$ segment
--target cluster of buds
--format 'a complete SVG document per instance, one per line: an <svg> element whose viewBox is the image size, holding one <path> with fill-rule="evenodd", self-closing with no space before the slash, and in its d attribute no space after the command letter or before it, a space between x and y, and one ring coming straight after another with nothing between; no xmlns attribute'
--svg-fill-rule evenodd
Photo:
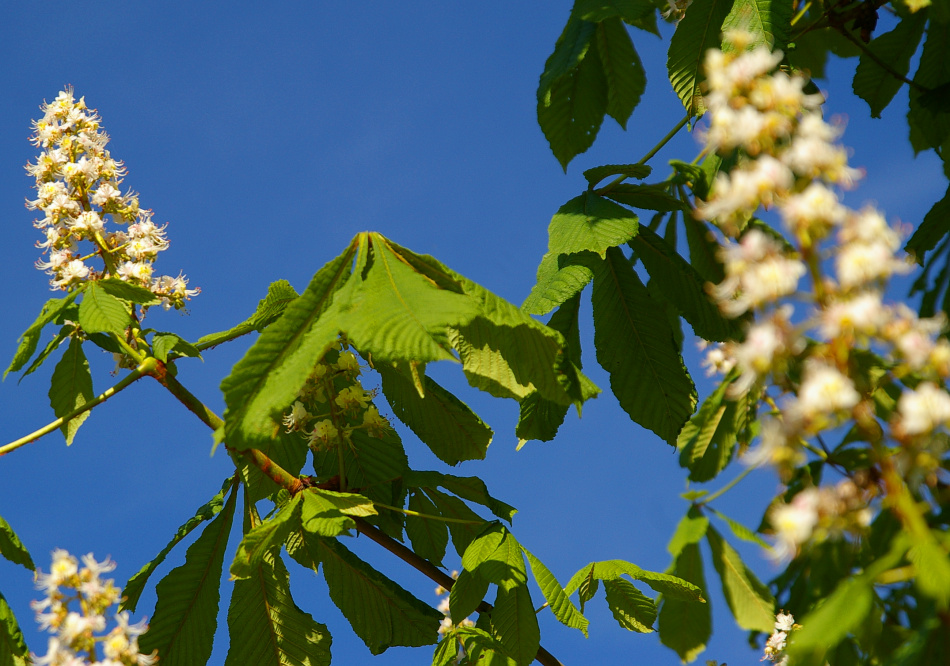
<svg viewBox="0 0 950 666"><path fill-rule="evenodd" d="M89 663L103 666L150 666L157 663L157 654L145 655L139 653L138 638L147 628L144 621L133 625L129 623L129 613L122 612L115 615L116 626L107 633L106 611L121 600L121 590L115 586L112 579L102 579L101 575L115 569L115 562L108 560L97 562L91 553L82 557L82 568L74 556L59 548L53 552L50 574L37 573L36 587L46 593L45 598L32 603L41 629L56 634L49 639L47 655L43 656L31 655L35 666L84 666ZM98 656L100 647L105 658L99 660ZM78 611L69 608L75 601Z"/></svg>
<svg viewBox="0 0 950 666"><path fill-rule="evenodd" d="M41 211L44 216L33 224L45 234L45 240L37 244L49 258L37 262L36 266L51 276L50 285L55 290L71 291L85 282L114 277L151 290L165 307L179 309L201 290L188 288L185 277L153 276L153 264L159 253L169 246L164 227L154 224L151 211L140 208L138 197L134 192L122 193L119 188L126 171L122 163L113 159L106 147L110 137L100 129L100 118L95 111L87 108L83 97L76 101L71 88L66 88L52 103L41 105L44 117L34 122L31 142L42 150L35 163L27 164L26 170L36 181L37 199L27 201L28 209ZM86 263L97 255L103 260L102 269L92 267ZM106 225L109 219L120 228L109 230ZM91 250L85 253L82 242Z"/></svg>
<svg viewBox="0 0 950 666"><path fill-rule="evenodd" d="M774 631L770 636L766 643L764 650L764 655L761 661L770 661L774 662L779 666L787 666L788 662L788 655L784 652L787 645L788 634L793 631L801 628L801 625L795 624L793 615L789 613L779 612L776 616L776 621L774 627Z"/></svg>
<svg viewBox="0 0 950 666"><path fill-rule="evenodd" d="M435 588L435 594L442 598L437 608L445 616L441 622L438 632L440 635L444 636L451 632L456 626L467 627L474 627L474 622L470 619L465 617L457 626L452 622L450 611L450 595L447 589L440 585ZM458 579L459 571L452 571L451 576L454 579Z"/></svg>
<svg viewBox="0 0 950 666"><path fill-rule="evenodd" d="M282 419L287 432L300 432L307 440L312 451L326 450L348 440L352 432L359 429L367 431L371 436L382 437L391 427L387 419L380 414L376 406L372 404L373 392L365 390L360 381L361 367L357 356L343 346L339 349L331 350L315 367L288 413Z"/></svg>
<svg viewBox="0 0 950 666"><path fill-rule="evenodd" d="M835 142L842 130L825 122L820 115L821 96L806 94L804 77L775 70L783 56L764 47L750 48L752 36L739 30L724 36L731 49L709 51L706 61L710 126L706 135L707 149L738 157L731 173L717 175L708 200L697 205L697 216L714 221L726 238L720 253L726 279L708 290L726 317L755 314L743 341L720 344L708 350L705 366L732 375L727 395L733 399L756 387L775 386L783 397L765 396L773 414L763 422L760 446L744 456L748 464L772 464L786 480L804 460L809 439L853 421L869 442L896 441L904 450L898 462L906 479L918 477L934 484L947 439L933 436L936 429L950 426L950 396L942 385L950 375L950 343L939 337L945 323L942 317L922 319L905 305L886 305L882 296L890 276L910 270L908 259L900 255L901 235L876 209L851 210L840 201L838 189L851 187L861 173L848 165L847 150ZM810 488L771 514L779 558L795 553L806 540L862 530L871 518L866 506L875 493L853 492L845 502L839 490ZM876 384L907 385L891 413L879 414L871 394ZM753 218L758 208L776 209L789 242ZM857 357L865 351L879 356L885 376L872 379ZM808 312L796 318L790 298L808 303Z"/></svg>

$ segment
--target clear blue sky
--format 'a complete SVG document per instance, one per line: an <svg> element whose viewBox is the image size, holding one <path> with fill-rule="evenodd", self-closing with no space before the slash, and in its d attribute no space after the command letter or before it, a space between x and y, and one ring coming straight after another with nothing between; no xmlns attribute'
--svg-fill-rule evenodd
<svg viewBox="0 0 950 666"><path fill-rule="evenodd" d="M27 138L40 103L70 83L103 118L113 156L128 166L126 183L167 227L172 245L155 266L161 274L182 271L203 290L186 315L152 311L147 324L193 339L243 320L275 279L286 278L298 289L358 231L377 230L416 251L429 254L517 304L528 294L545 247L547 223L557 207L583 190L582 170L597 164L635 162L683 116L665 75L665 41L638 31L632 36L647 68L648 92L625 132L608 120L595 147L562 173L535 121L535 91L539 75L570 10L570 0L541 3L297 3L215 2L10 4L0 25L0 220L9 233L0 267L6 302L0 322L0 357L5 368L19 336L50 296L46 276L33 268L39 236L23 203L32 185L22 166L36 155ZM123 585L219 487L231 467L225 454L210 458L211 434L155 383L147 379L94 411L68 450L58 433L0 459L0 512L20 534L39 566L47 569L53 547L117 559L116 581ZM668 446L630 422L608 392L585 407L583 420L570 415L557 440L515 450L516 403L496 401L468 389L457 366L431 370L473 406L497 432L486 462L461 464L451 473L483 476L493 494L519 508L513 531L563 582L588 561L619 558L659 571L670 563L664 547L684 510L685 476ZM850 119L845 141L854 148L853 165L867 167L869 176L849 202L875 199L889 216L915 225L947 186L930 154L914 160L906 140L906 91L878 121L869 120L865 104L850 95L851 63L829 69L837 75L827 111ZM655 637L622 631L599 596L589 607L590 640L542 615L542 643L566 664L680 663ZM322 579L294 566L290 574L296 603L333 632L334 664L428 664L430 649L395 649L373 659L326 596ZM52 420L46 397L52 363L18 385L15 375L0 386L0 430L6 443ZM224 410L218 384L251 341L241 340L208 352L204 361L181 361L179 379L220 414ZM36 632L28 602L37 596L27 571L2 561L0 589L16 611L32 649L44 654L46 640ZM713 583L714 637L703 658L745 664L757 659L734 626ZM776 486L775 478L765 472L752 476L716 506L754 527ZM432 583L361 538L355 550L423 599L437 604ZM685 132L651 162L662 179L667 159L693 159L698 145ZM448 470L408 434L405 439L412 467ZM97 393L113 383L111 356L90 352ZM738 546L764 581L776 573L757 549ZM590 331L586 331L585 367L604 390L610 382L596 367ZM185 556L180 546L152 580L153 584ZM219 632L212 664L223 664L227 634ZM710 390L692 353L688 359L704 396ZM150 586L137 615L150 614L155 600Z"/></svg>

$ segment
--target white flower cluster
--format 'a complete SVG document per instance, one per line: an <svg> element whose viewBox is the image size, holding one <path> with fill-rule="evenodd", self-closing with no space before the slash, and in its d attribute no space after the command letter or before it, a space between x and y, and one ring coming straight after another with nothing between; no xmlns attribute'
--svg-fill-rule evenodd
<svg viewBox="0 0 950 666"><path fill-rule="evenodd" d="M900 464L908 477L913 467L931 466L922 473L933 482L945 439L931 436L936 429L950 426L950 396L942 385L950 375L950 343L939 335L945 324L943 317L923 319L903 304L886 305L882 298L888 277L909 270L909 263L899 255L902 237L875 208L854 211L841 204L836 187L851 187L860 172L848 166L846 149L834 143L841 131L820 118L821 96L804 94L805 78L773 71L783 57L761 46L750 50L751 36L740 31L725 35L733 50L708 52L706 61L710 128L706 136L708 150L737 155L737 166L728 174L717 175L709 200L698 205L697 215L715 221L727 238L720 255L726 279L708 289L726 317L756 314L742 342L720 344L710 349L704 365L714 372L737 371L726 395L735 398L757 386L776 386L785 396L778 404L770 400L774 416L763 421L760 446L745 456L747 464L774 464L785 479L806 459L802 448L809 438L853 420L901 444ZM808 489L771 513L780 557L795 553L806 540L824 538L866 526L871 515L861 511L871 497L855 490L845 502L839 489ZM886 365L885 380L907 384L891 415L876 414L866 369L862 370L857 354L863 349L880 355ZM760 223L750 223L759 206L776 208L791 244ZM794 320L790 297L809 302L809 312ZM807 275L811 292L799 287Z"/></svg>
<svg viewBox="0 0 950 666"><path fill-rule="evenodd" d="M66 88L52 103L41 105L44 117L34 122L31 142L43 151L35 162L27 165L27 172L36 179L37 199L27 201L28 209L41 211L45 215L33 224L45 233L45 241L36 243L49 258L45 261L39 260L36 265L52 277L51 288L68 291L86 281L115 277L150 290L161 300L165 308L180 308L201 290L187 288L187 281L182 275L153 277L153 263L159 253L169 247L164 226L157 226L152 220L152 212L140 208L138 197L134 192L122 193L119 188L126 171L121 162L114 160L105 148L110 138L100 128L100 119L96 112L87 108L83 97L76 101L71 88ZM86 262L98 255L104 262L102 270L90 267ZM109 219L126 229L108 231L105 225ZM80 242L92 243L91 252L85 253L80 248Z"/></svg>
<svg viewBox="0 0 950 666"><path fill-rule="evenodd" d="M451 618L450 611L450 598L449 591L440 585L435 588L435 595L443 597L440 602L437 608L445 616L441 622L438 633L443 636L451 632L456 626L469 627L474 627L474 622L468 618L463 619L458 625L454 624ZM452 571L451 576L454 579L458 579L459 571Z"/></svg>
<svg viewBox="0 0 950 666"><path fill-rule="evenodd" d="M788 636L793 630L800 629L800 625L795 624L793 615L789 613L779 612L776 616L776 621L774 627L774 631L767 641L764 651L764 655L761 661L770 661L774 662L779 666L787 666L788 662L788 656L785 652Z"/></svg>
<svg viewBox="0 0 950 666"><path fill-rule="evenodd" d="M122 612L115 615L116 626L106 634L107 623L105 615L109 608L121 600L121 592L112 579L103 580L100 575L115 570L115 562L108 560L97 562L91 553L83 556L81 569L76 558L63 549L56 549L53 554L50 574L36 573L36 587L45 592L46 598L32 603L40 628L56 634L49 639L47 654L43 657L32 655L33 665L38 666L85 666L92 663L101 666L150 666L158 662L157 654L145 655L139 653L138 638L147 628L145 621L133 625L129 624L129 613ZM79 611L69 610L72 602L77 602ZM100 661L98 656L100 646L104 657Z"/></svg>
<svg viewBox="0 0 950 666"><path fill-rule="evenodd" d="M331 350L323 360L317 364L290 410L282 420L288 432L300 432L308 439L310 447L315 451L327 448L347 438L353 430L363 429L375 437L382 437L391 427L387 419L379 414L378 409L370 403L373 393L364 389L359 379L361 369L358 358L351 350Z"/></svg>

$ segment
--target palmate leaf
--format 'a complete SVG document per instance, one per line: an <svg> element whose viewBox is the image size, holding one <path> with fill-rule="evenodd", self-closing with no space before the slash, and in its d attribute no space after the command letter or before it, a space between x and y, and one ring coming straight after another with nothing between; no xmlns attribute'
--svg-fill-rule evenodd
<svg viewBox="0 0 950 666"><path fill-rule="evenodd" d="M587 629L589 622L570 600L567 594L547 567L535 556L522 546L523 551L531 568L534 577L551 610L557 619L566 626L580 630L586 638L588 635Z"/></svg>
<svg viewBox="0 0 950 666"><path fill-rule="evenodd" d="M905 77L908 73L911 58L918 48L926 21L926 14L916 13L904 18L892 31L878 36L867 45L868 52L862 52L852 83L853 91L868 103L873 118L880 118L881 112L886 108L903 84L901 80L879 65L868 53L885 63L894 71Z"/></svg>
<svg viewBox="0 0 950 666"><path fill-rule="evenodd" d="M607 106L606 113L616 120L625 130L627 121L638 104L646 86L646 75L641 61L636 51L623 21L619 18L607 18L598 23L594 41L608 86Z"/></svg>
<svg viewBox="0 0 950 666"><path fill-rule="evenodd" d="M659 309L620 250L611 247L605 261L596 264L593 297L595 341L598 360L611 376L611 387L621 406L635 422L651 430L673 446L683 425L692 413L695 402L695 389L673 340L673 333L666 318L654 316Z"/></svg>
<svg viewBox="0 0 950 666"><path fill-rule="evenodd" d="M411 379L395 368L380 364L376 368L382 379L382 390L397 417L411 429L432 451L439 459L451 466L465 460L484 459L493 435L491 428L480 419L467 405L426 375L423 379L425 397L420 397Z"/></svg>
<svg viewBox="0 0 950 666"><path fill-rule="evenodd" d="M766 632L770 632L774 629L775 615L775 600L767 587L759 581L752 571L747 567L738 554L719 534L714 528L709 527L705 533L712 551L713 562L722 582L723 594L738 625L745 629Z"/></svg>
<svg viewBox="0 0 950 666"><path fill-rule="evenodd" d="M296 290L285 280L279 280L270 284L266 297L260 300L254 313L244 321L228 330L203 336L197 341L197 348L204 350L253 331L261 331L283 314L290 303L298 297Z"/></svg>
<svg viewBox="0 0 950 666"><path fill-rule="evenodd" d="M54 370L48 395L55 414L60 419L93 399L94 395L91 375L88 362L82 349L82 342L77 338L73 338ZM60 425L60 429L66 440L67 445L71 445L76 433L81 425L90 415L90 411L86 411Z"/></svg>
<svg viewBox="0 0 950 666"><path fill-rule="evenodd" d="M318 554L331 598L350 623L354 631L364 642L373 654L379 654L393 646L417 646L434 644L438 638L438 629L443 615L418 599L345 548L338 540L303 535L310 551Z"/></svg>
<svg viewBox="0 0 950 666"><path fill-rule="evenodd" d="M29 666L32 662L20 628L12 611L2 594L0 594L0 666Z"/></svg>
<svg viewBox="0 0 950 666"><path fill-rule="evenodd" d="M70 306L81 291L76 290L64 297L51 299L46 302L37 318L20 336L18 340L18 347L10 364L4 373L4 378L11 372L15 372L22 368L32 357L37 347L43 328L48 324L54 321L64 310Z"/></svg>
<svg viewBox="0 0 950 666"><path fill-rule="evenodd" d="M121 610L135 611L140 596L150 576L154 571L165 559L174 547L203 522L210 520L220 512L224 506L224 497L227 490L234 487L234 476L225 480L220 490L212 499L197 510L196 514L182 525L167 545L148 563L128 581L123 589L123 599L120 606Z"/></svg>
<svg viewBox="0 0 950 666"><path fill-rule="evenodd" d="M28 551L22 543L7 521L0 515L0 556L15 564L21 565L30 571L34 571L36 568Z"/></svg>
<svg viewBox="0 0 950 666"><path fill-rule="evenodd" d="M298 608L291 597L289 586L289 575L277 551L267 551L248 579L236 581L228 614L230 643L225 666L232 666L328 666L331 662L331 637L325 625L315 622L311 616Z"/></svg>
<svg viewBox="0 0 950 666"><path fill-rule="evenodd" d="M604 258L607 249L624 243L638 233L638 217L631 211L591 192L585 192L563 205L553 217L548 227L549 245L548 251L551 255L574 254L585 251L591 251Z"/></svg>
<svg viewBox="0 0 950 666"><path fill-rule="evenodd" d="M232 491L224 507L214 520L205 528L201 535L187 550L184 564L174 569L160 581L156 589L158 599L154 615L150 620L149 629L139 640L142 653L147 654L157 649L163 666L178 664L185 666L197 666L206 663L211 654L213 638L216 629L220 583L224 556L231 528L237 493Z"/></svg>
<svg viewBox="0 0 950 666"><path fill-rule="evenodd" d="M741 328L735 320L725 318L708 296L704 288L705 280L668 242L648 228L643 228L628 244L647 270L660 291L692 327L695 333L706 340L724 341L737 338L741 333Z"/></svg>
<svg viewBox="0 0 950 666"><path fill-rule="evenodd" d="M705 110L699 85L706 79L702 69L703 60L708 49L721 47L720 36L723 23L733 6L733 0L695 0L678 25L671 39L668 52L667 65L669 78L674 90L690 116L701 115Z"/></svg>

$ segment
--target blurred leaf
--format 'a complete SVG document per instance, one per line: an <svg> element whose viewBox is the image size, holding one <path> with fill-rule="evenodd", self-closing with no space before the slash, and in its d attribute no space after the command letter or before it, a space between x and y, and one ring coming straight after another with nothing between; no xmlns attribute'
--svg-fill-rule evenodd
<svg viewBox="0 0 950 666"><path fill-rule="evenodd" d="M779 0L736 0L722 25L722 32L732 29L743 29L755 36L749 47L749 49L764 43L771 51L785 49L788 42L793 9L793 4Z"/></svg>
<svg viewBox="0 0 950 666"><path fill-rule="evenodd" d="M0 556L15 564L21 565L30 571L34 571L36 567L28 551L22 543L17 535L7 521L0 515Z"/></svg>
<svg viewBox="0 0 950 666"><path fill-rule="evenodd" d="M656 620L657 613L656 604L625 579L604 580L607 603L614 617L623 628L640 633L650 633L654 631L653 625Z"/></svg>
<svg viewBox="0 0 950 666"><path fill-rule="evenodd" d="M950 560L946 551L940 546L936 540L922 540L910 550L908 557L916 568L915 583L922 593L934 599L940 608L946 609L950 600Z"/></svg>
<svg viewBox="0 0 950 666"><path fill-rule="evenodd" d="M83 298L79 306L79 323L85 332L92 333L114 333L118 335L124 335L124 331L132 322L130 307L121 300L113 296L96 282L89 282L83 292Z"/></svg>
<svg viewBox="0 0 950 666"><path fill-rule="evenodd" d="M277 551L268 551L254 566L249 578L235 583L228 614L230 642L225 666L328 666L331 662L331 637L325 625L315 622L311 616L297 607L292 598L289 587L289 575Z"/></svg>
<svg viewBox="0 0 950 666"><path fill-rule="evenodd" d="M903 85L903 81L879 65L877 61L885 62L892 70L905 77L908 73L911 58L917 50L921 39L926 21L926 14L918 13L900 21L892 31L878 36L867 45L867 52L862 52L852 83L854 93L869 103L872 118L880 118L881 113Z"/></svg>
<svg viewBox="0 0 950 666"><path fill-rule="evenodd" d="M237 493L232 491L221 512L203 531L200 537L187 549L184 564L174 569L160 581L156 588L157 604L147 632L139 638L140 652L147 655L157 648L163 666L194 666L206 663L211 655L213 639L216 630L219 599L219 590L224 556L232 524Z"/></svg>
<svg viewBox="0 0 950 666"><path fill-rule="evenodd" d="M950 68L946 67L950 59L950 22L943 24L930 20L918 67L913 79L916 85L909 88L909 102L908 123L910 127L910 140L915 153L930 148L940 148L950 135L950 103L945 106L940 104L935 91L943 93L944 102L950 100ZM922 94L921 89L932 91Z"/></svg>
<svg viewBox="0 0 950 666"><path fill-rule="evenodd" d="M11 372L15 372L22 368L32 357L36 349L44 327L55 320L59 314L69 307L81 291L76 290L64 297L51 299L46 302L37 318L18 338L18 347L10 364L4 373L4 378Z"/></svg>
<svg viewBox="0 0 950 666"><path fill-rule="evenodd" d="M721 519L726 522L733 534L739 539L756 544L767 549L771 547L770 545L749 528L723 514L711 507L706 507L712 512Z"/></svg>
<svg viewBox="0 0 950 666"><path fill-rule="evenodd" d="M77 338L73 338L54 370L48 395L56 417L61 418L95 398L88 362L82 349L82 342ZM60 429L66 440L67 445L71 445L75 435L82 423L89 417L91 411L86 411L60 425Z"/></svg>
<svg viewBox="0 0 950 666"><path fill-rule="evenodd" d="M723 593L737 623L743 629L772 632L775 621L775 601L767 587L763 585L741 559L739 555L719 534L714 528L710 527L705 532L712 551L713 562L722 582Z"/></svg>
<svg viewBox="0 0 950 666"><path fill-rule="evenodd" d="M914 257L919 264L923 264L926 253L934 248L941 239L945 238L950 231L950 187L945 196L930 209L907 243L904 249Z"/></svg>
<svg viewBox="0 0 950 666"><path fill-rule="evenodd" d="M549 242L549 251L552 255L573 254L585 251L595 252L603 259L608 248L622 244L637 234L638 226L637 216L631 211L589 192L585 192L563 205L553 217L548 228Z"/></svg>
<svg viewBox="0 0 950 666"><path fill-rule="evenodd" d="M0 666L29 666L32 662L29 651L25 643L22 632L11 609L2 594L0 594Z"/></svg>
<svg viewBox="0 0 950 666"><path fill-rule="evenodd" d="M260 300L254 313L243 322L225 331L203 336L198 340L197 347L202 350L210 348L229 340L254 331L261 331L281 316L286 309L299 295L286 280L279 280L270 284L267 295Z"/></svg>
<svg viewBox="0 0 950 666"><path fill-rule="evenodd" d="M196 511L196 514L181 526L168 544L149 562L138 572L130 578L123 589L123 599L120 605L120 610L135 611L140 596L149 578L154 571L165 559L169 552L203 522L210 520L220 512L224 506L224 495L230 488L234 490L234 475L225 480L219 492L210 500Z"/></svg>

